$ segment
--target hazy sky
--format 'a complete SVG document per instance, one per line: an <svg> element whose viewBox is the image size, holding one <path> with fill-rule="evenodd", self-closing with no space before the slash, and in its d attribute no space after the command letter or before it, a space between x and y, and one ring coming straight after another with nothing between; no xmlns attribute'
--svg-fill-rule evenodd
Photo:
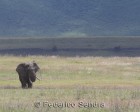
<svg viewBox="0 0 140 112"><path fill-rule="evenodd" d="M0 0L0 37L37 37L78 37L99 36L140 36L140 0Z"/></svg>

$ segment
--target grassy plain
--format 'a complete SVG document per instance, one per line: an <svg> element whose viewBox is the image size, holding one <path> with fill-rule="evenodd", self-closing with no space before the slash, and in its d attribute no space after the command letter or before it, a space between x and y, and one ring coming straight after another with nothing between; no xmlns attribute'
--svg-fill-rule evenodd
<svg viewBox="0 0 140 112"><path fill-rule="evenodd" d="M0 56L0 112L139 112L140 110L140 58L138 57L70 57L48 56L29 56L25 57L19 56ZM15 70L16 66L20 63L34 60L37 62L41 69L37 76L42 80L38 81L38 80L32 85L34 85L33 89L21 89L19 79L18 81L18 76ZM46 102L48 101L50 103L72 103L76 105L72 108L66 107L60 108L62 107L48 107ZM78 107L79 102L83 102L85 106ZM93 104L92 107L88 107L90 103ZM105 107L99 107L100 104Z"/></svg>

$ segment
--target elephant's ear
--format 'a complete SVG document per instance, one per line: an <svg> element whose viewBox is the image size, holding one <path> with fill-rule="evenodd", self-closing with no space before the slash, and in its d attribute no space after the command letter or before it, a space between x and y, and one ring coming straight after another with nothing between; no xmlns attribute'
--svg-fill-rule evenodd
<svg viewBox="0 0 140 112"><path fill-rule="evenodd" d="M16 71L20 74L24 74L26 71L26 64L24 63L22 63L17 66Z"/></svg>
<svg viewBox="0 0 140 112"><path fill-rule="evenodd" d="M34 62L33 61L33 65L35 72L35 73L40 69L38 65Z"/></svg>
<svg viewBox="0 0 140 112"><path fill-rule="evenodd" d="M25 69L25 65L26 64L22 63L18 65L16 69L17 72L21 71Z"/></svg>

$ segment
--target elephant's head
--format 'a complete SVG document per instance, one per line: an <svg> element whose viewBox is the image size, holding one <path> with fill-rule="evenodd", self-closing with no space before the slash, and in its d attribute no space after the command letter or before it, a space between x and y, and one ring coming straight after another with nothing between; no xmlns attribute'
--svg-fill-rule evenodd
<svg viewBox="0 0 140 112"><path fill-rule="evenodd" d="M29 79L33 82L35 82L36 78L37 78L36 73L40 68L39 67L35 62L30 63L26 64L27 69L27 73L29 77Z"/></svg>

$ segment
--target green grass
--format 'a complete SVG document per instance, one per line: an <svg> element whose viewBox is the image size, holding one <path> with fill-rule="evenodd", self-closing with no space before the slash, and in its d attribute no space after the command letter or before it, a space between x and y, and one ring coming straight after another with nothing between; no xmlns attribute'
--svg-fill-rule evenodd
<svg viewBox="0 0 140 112"><path fill-rule="evenodd" d="M140 110L140 76L140 58L138 57L133 58L129 57L69 57L65 57L47 56L49 57L41 56L29 56L25 57L19 56L18 57L14 56L0 56L0 97L1 95L0 102L0 112L139 112ZM19 79L18 81L18 76L15 70L17 65L22 62L26 62L36 60L41 69L37 76L42 80L40 81L36 81L33 85L33 89L21 89ZM51 103L65 102L74 103L76 106L73 108L49 108L45 105L44 107L42 103L47 101ZM86 107L87 103L95 103L102 104L106 105L103 108L99 107L90 107L92 108ZM80 101L85 102L85 107L81 108L77 106ZM39 103L38 108L34 106L35 103Z"/></svg>

